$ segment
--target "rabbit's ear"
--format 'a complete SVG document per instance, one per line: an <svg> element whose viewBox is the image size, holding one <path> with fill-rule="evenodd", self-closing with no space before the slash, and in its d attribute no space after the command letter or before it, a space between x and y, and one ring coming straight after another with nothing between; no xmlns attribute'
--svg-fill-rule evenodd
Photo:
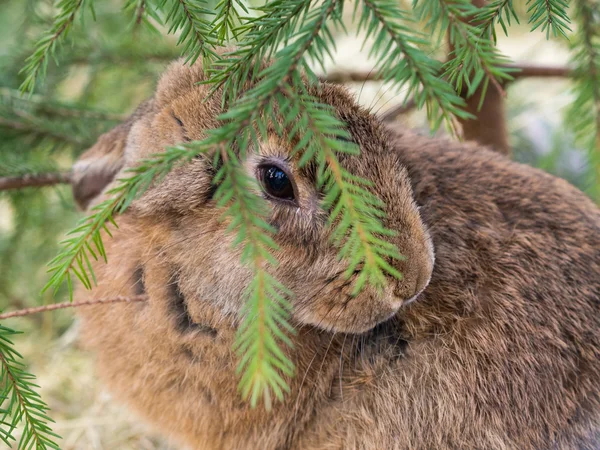
<svg viewBox="0 0 600 450"><path fill-rule="evenodd" d="M73 167L72 186L74 197L77 204L83 210L87 209L90 204L104 189L108 184L112 182L118 171L123 167L125 154L125 150L129 133L134 123L146 113L152 110L153 101L150 100L141 104L137 109L126 121L100 136L97 141L92 147L82 154Z"/></svg>
<svg viewBox="0 0 600 450"><path fill-rule="evenodd" d="M91 201L100 194L103 190L114 178L123 165L124 159L124 154L129 128L123 124L100 136L95 144L84 153L80 157L73 167L72 186L74 197L77 204L83 210L87 209Z"/></svg>

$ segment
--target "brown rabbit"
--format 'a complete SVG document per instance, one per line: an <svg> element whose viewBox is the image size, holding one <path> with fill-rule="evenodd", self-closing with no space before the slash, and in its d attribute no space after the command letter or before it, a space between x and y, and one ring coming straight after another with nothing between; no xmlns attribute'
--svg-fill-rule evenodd
<svg viewBox="0 0 600 450"><path fill-rule="evenodd" d="M337 111L361 149L361 156L343 156L342 163L349 171L373 182L371 189L386 205L385 225L398 233L392 240L407 260L393 263L404 275L379 293L368 288L355 298L349 295L353 287L343 276L344 267L329 239L313 176L289 156L294 145L274 135L247 160L247 170L258 178L271 208L271 223L278 228L279 264L273 275L292 291L295 348L288 352L296 367L290 393L270 411L251 407L240 398L233 343L244 290L250 278L213 199L211 158L199 158L177 169L143 195L119 221L119 229L105 241L109 262L95 264L99 287L81 297L109 297L147 293L149 302L81 309L83 339L97 354L99 372L118 397L166 434L195 449L600 449L600 210L567 182L478 147L388 130L338 86L324 84L313 93ZM205 130L215 125L221 99L205 100L207 87L196 83L205 78L200 63L190 67L177 61L161 79L154 97L125 124L104 136L80 159L75 193L83 202L110 186L124 169L174 143L201 138ZM285 173L289 181L283 190L269 182L274 170Z"/></svg>

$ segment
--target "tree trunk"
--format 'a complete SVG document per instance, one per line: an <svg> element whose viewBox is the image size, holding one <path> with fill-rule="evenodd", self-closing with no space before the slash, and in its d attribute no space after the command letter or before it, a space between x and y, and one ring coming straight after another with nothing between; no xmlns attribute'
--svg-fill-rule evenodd
<svg viewBox="0 0 600 450"><path fill-rule="evenodd" d="M471 97L467 97L465 88L460 94L465 100L467 105L466 110L474 116L474 119L459 119L462 126L464 138L467 140L473 140L483 145L489 146L496 151L510 157L511 151L508 140L508 136L506 125L505 110L503 92L500 92L494 83L490 83L480 109L479 107L482 91L481 85ZM486 0L472 0L473 4L480 8L485 5ZM450 44L450 51L454 50L452 44Z"/></svg>

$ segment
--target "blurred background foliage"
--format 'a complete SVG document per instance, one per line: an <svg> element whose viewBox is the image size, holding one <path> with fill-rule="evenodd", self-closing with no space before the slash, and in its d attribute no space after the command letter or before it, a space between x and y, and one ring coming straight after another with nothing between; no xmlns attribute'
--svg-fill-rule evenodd
<svg viewBox="0 0 600 450"><path fill-rule="evenodd" d="M19 73L41 33L50 29L55 11L52 0L0 0L0 177L23 173L68 171L77 156L95 142L96 137L116 124L152 93L157 78L168 63L179 55L175 37L140 23L136 14L137 1L109 0L95 3L95 20L88 10L76 23L56 62L49 62L46 80L31 97L21 97L17 91L24 77ZM169 443L146 437L152 435L118 406L114 405L96 381L90 356L78 347L76 339L77 325L70 311L63 311L7 321L6 325L26 332L17 340L17 348L23 353L31 371L37 375L43 397L51 409L51 415L57 422L53 429L63 437L61 448L87 449L170 448ZM57 254L60 239L75 223L80 214L76 211L69 186L0 191L0 310L16 309L54 302L51 291L41 295L40 290L47 280L46 263ZM586 152L577 148L572 135L566 131L564 111L572 102L569 79L532 79L514 82L509 86L506 104L508 127L514 159L559 175L588 193L595 188ZM529 33L524 5L514 5L523 16L522 25L512 25L509 39L499 35L499 49L514 60L567 65L569 56L568 43L564 38L546 41L544 33ZM349 83L361 103L380 114L402 102L404 96L376 81ZM370 70L373 65L360 50L360 40L340 33L336 64L330 64L331 71ZM418 110L401 115L397 120L426 132L426 116ZM440 44L439 57L444 58L447 49ZM57 299L65 299L65 292L58 292ZM134 6L123 13L123 4Z"/></svg>

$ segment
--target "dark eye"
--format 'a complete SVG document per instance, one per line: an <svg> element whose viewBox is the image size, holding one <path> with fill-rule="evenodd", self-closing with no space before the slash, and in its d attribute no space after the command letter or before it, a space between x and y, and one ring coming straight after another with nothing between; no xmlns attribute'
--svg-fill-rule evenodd
<svg viewBox="0 0 600 450"><path fill-rule="evenodd" d="M266 193L275 198L287 200L294 200L294 191L292 183L290 179L284 170L276 166L270 165L262 168L261 172L262 180L261 180Z"/></svg>

